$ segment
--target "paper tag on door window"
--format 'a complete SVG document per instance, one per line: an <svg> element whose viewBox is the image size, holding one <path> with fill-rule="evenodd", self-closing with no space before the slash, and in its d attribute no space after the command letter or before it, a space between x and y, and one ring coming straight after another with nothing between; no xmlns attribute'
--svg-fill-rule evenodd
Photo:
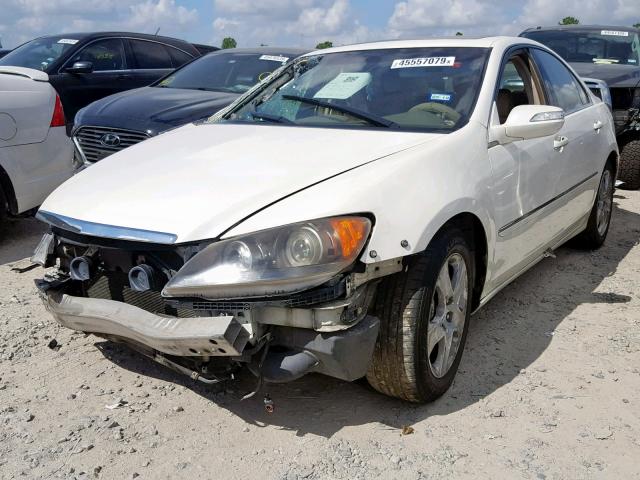
<svg viewBox="0 0 640 480"><path fill-rule="evenodd" d="M603 30L601 30L601 35L606 36L615 36L628 37L630 32L624 31Z"/></svg>
<svg viewBox="0 0 640 480"><path fill-rule="evenodd" d="M266 60L284 63L288 61L290 57L279 56L267 55L263 55L258 58L261 60Z"/></svg>
<svg viewBox="0 0 640 480"><path fill-rule="evenodd" d="M349 98L366 86L371 82L371 74L367 72L356 72L354 73L341 73L328 83L315 94L313 98L328 99L339 99L343 100Z"/></svg>
<svg viewBox="0 0 640 480"><path fill-rule="evenodd" d="M453 66L455 62L455 57L451 56L452 57L428 57L404 59L397 59L392 62L391 69L405 68L426 67Z"/></svg>
<svg viewBox="0 0 640 480"><path fill-rule="evenodd" d="M62 38L57 41L57 43L61 44L65 44L74 45L80 40L74 39L70 39Z"/></svg>

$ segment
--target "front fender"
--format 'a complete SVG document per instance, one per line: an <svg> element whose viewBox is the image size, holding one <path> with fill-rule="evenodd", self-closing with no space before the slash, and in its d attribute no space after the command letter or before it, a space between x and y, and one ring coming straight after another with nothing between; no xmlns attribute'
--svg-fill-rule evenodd
<svg viewBox="0 0 640 480"><path fill-rule="evenodd" d="M361 256L361 261L371 263L414 254L425 250L433 237L448 220L461 213L471 213L481 221L486 233L490 260L494 241L490 191L492 183L491 172L486 153L486 129L476 124L470 124L463 129L443 136L437 140L416 146L346 172L288 197L255 214L224 234L223 239L276 226L318 218L351 213L371 213L375 218L375 223L367 249Z"/></svg>

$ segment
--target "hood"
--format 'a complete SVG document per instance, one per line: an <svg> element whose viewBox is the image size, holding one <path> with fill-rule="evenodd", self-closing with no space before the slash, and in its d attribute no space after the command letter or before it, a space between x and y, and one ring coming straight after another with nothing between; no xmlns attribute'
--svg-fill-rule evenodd
<svg viewBox="0 0 640 480"><path fill-rule="evenodd" d="M587 78L593 78L605 81L610 88L623 87L637 87L640 83L640 66L625 65L585 63L569 63L580 77Z"/></svg>
<svg viewBox="0 0 640 480"><path fill-rule="evenodd" d="M233 102L239 96L236 94L196 90L154 87L146 87L119 93L96 101L81 111L76 118L76 127L87 125L120 128L142 131L149 131L154 134L209 116Z"/></svg>
<svg viewBox="0 0 640 480"><path fill-rule="evenodd" d="M115 154L77 174L52 193L41 207L41 213L49 213L95 224L174 234L176 243L190 242L218 237L231 227L257 211L287 196L346 171L426 141L439 141L446 134L435 134L352 129L347 130L247 124L190 124L133 146ZM345 205L345 213L350 213L349 205ZM354 189L363 187L355 184Z"/></svg>

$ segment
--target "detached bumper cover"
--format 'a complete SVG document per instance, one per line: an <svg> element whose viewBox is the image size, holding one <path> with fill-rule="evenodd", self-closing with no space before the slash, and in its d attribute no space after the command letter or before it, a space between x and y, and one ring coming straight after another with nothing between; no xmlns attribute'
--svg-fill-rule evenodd
<svg viewBox="0 0 640 480"><path fill-rule="evenodd" d="M45 306L59 324L74 330L101 335L118 337L132 340L161 352L177 356L240 356L251 334L232 316L189 318L180 318L153 314L137 307L117 301L72 296L53 291L48 291L41 294Z"/></svg>

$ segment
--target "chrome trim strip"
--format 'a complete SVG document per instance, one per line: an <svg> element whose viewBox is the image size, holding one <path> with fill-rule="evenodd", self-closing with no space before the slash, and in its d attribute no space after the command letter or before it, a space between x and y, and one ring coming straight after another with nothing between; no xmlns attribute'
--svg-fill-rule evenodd
<svg viewBox="0 0 640 480"><path fill-rule="evenodd" d="M57 214L41 210L35 215L37 219L56 227L79 234L112 239L164 244L174 244L178 238L176 234L123 227L102 224L80 220Z"/></svg>
<svg viewBox="0 0 640 480"><path fill-rule="evenodd" d="M498 231L499 235L501 235L508 229L514 226L540 210L546 207L590 180L598 174L598 172L594 172L594 173L550 200L542 204L518 218L508 223L502 227Z"/></svg>

